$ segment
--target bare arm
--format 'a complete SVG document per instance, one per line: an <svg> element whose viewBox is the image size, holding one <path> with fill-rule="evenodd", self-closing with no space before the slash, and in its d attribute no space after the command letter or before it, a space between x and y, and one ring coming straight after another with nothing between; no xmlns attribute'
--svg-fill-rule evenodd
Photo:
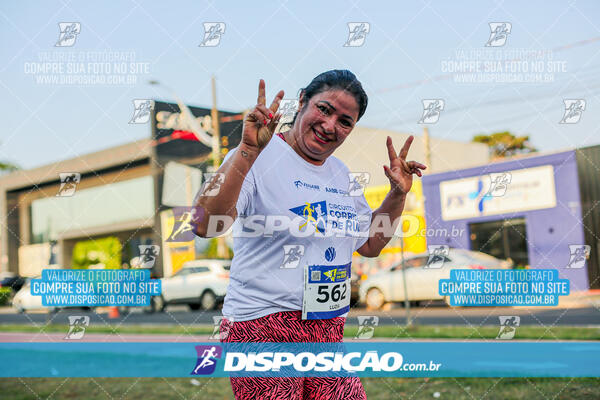
<svg viewBox="0 0 600 400"><path fill-rule="evenodd" d="M404 144L398 156L394 149L391 138L389 136L386 143L390 160L390 167L384 165L384 171L390 182L391 188L386 197L379 208L373 212L372 219L372 224L370 228L369 239L357 250L360 255L367 257L377 257L390 240L398 225L404 208L406 197L412 186L413 175L422 176L421 170L426 168L426 166L415 161L406 161L406 157L414 139L411 135ZM375 229L373 222L377 223L381 217L388 218L391 223L391 229Z"/></svg>
<svg viewBox="0 0 600 400"><path fill-rule="evenodd" d="M219 221L216 225L216 236L226 231L233 223L237 215L236 204L239 197L244 180L259 155L271 138L280 117L277 111L284 92L280 90L268 109L265 105L265 82L261 79L259 83L259 91L257 105L247 115L244 122L241 142L234 154L224 163L220 167L217 172L222 173L224 177L217 195L213 196L204 195L217 183L219 176L215 175L211 181L206 183L196 197L194 204L196 210L192 224L195 234L202 237L213 236L213 232L209 232L210 220Z"/></svg>

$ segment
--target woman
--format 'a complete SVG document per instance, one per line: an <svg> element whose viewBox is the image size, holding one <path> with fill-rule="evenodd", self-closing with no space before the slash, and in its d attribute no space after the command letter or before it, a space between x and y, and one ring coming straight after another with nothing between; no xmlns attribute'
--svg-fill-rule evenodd
<svg viewBox="0 0 600 400"><path fill-rule="evenodd" d="M300 94L298 110L289 130L272 138L281 114L277 112L285 92L279 91L270 106L266 108L265 83L260 79L257 105L246 115L240 145L228 153L219 170L225 177L216 196L198 195L195 205L201 212L196 212L195 233L203 237L212 236L215 225L221 233L234 222L234 254L229 285L223 309L224 318L221 326L222 342L341 342L350 299L350 264L354 250L366 257L377 257L395 230L371 229L371 223L379 214L394 222L401 216L406 196L412 185L413 174L420 176L424 165L406 159L413 137L409 137L398 155L394 149L391 138L386 138L390 165L383 167L392 187L379 209L372 212L362 194L351 196L348 168L332 154L344 141L366 110L368 98L354 74L346 70L331 70L318 75ZM230 378L236 399L331 399L364 399L366 395L358 378ZM204 191L210 190L210 181Z"/></svg>

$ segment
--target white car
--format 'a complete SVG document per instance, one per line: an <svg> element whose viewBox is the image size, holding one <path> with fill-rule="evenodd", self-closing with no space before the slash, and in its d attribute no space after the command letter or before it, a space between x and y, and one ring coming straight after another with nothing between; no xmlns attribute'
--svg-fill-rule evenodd
<svg viewBox="0 0 600 400"><path fill-rule="evenodd" d="M12 300L12 306L20 313L32 310L47 310L50 312L54 312L58 310L57 308L44 306L42 304L42 296L35 296L31 295L31 279L27 278L21 289L15 294Z"/></svg>
<svg viewBox="0 0 600 400"><path fill-rule="evenodd" d="M364 304L371 309L380 309L386 302L402 302L406 300L405 295L404 274L406 278L406 284L408 295L407 301L448 300L439 294L438 286L440 279L449 279L451 269L504 269L512 267L512 262L501 260L489 255L479 252L460 249L449 249L448 255L438 259L436 264L427 266L429 259L429 253L416 254L405 259L406 272L402 272L402 262L397 263L370 276L362 282L359 291L360 302Z"/></svg>
<svg viewBox="0 0 600 400"><path fill-rule="evenodd" d="M153 309L157 311L163 311L167 305L174 304L186 304L193 310L197 310L201 308L204 310L211 310L216 308L218 304L223 301L229 281L229 272L231 261L227 260L204 259L186 262L178 272L171 277L161 279L162 291L161 295L152 298L153 302Z"/></svg>

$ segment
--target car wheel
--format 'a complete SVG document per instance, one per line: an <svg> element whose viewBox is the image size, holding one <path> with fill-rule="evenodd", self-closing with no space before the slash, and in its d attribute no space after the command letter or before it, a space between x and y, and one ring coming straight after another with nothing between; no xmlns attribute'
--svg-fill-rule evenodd
<svg viewBox="0 0 600 400"><path fill-rule="evenodd" d="M449 296L444 296L443 300L446 305L450 308L457 308L457 306L454 306L450 304L450 300Z"/></svg>
<svg viewBox="0 0 600 400"><path fill-rule="evenodd" d="M164 312L166 305L164 298L162 295L158 295L160 296L155 296L151 297L151 301L150 305L145 311L149 313L160 312Z"/></svg>
<svg viewBox="0 0 600 400"><path fill-rule="evenodd" d="M216 308L217 302L216 296L212 291L208 290L207 289L202 295L200 299L200 303L203 310L212 310Z"/></svg>
<svg viewBox="0 0 600 400"><path fill-rule="evenodd" d="M372 288L368 290L366 297L366 303L367 309L376 310L381 309L385 303L385 298L382 292L377 288Z"/></svg>
<svg viewBox="0 0 600 400"><path fill-rule="evenodd" d="M130 309L128 306L117 306L119 314L129 314L131 310Z"/></svg>

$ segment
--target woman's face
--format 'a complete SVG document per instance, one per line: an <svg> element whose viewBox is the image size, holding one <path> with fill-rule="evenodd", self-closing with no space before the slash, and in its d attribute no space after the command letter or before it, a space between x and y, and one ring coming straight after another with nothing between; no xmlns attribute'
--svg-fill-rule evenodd
<svg viewBox="0 0 600 400"><path fill-rule="evenodd" d="M338 148L350 133L355 125L358 118L359 107L354 97L345 90L333 89L314 95L306 105L302 95L300 99L299 106L300 111L294 124L296 142L301 151L310 159L322 162Z"/></svg>

